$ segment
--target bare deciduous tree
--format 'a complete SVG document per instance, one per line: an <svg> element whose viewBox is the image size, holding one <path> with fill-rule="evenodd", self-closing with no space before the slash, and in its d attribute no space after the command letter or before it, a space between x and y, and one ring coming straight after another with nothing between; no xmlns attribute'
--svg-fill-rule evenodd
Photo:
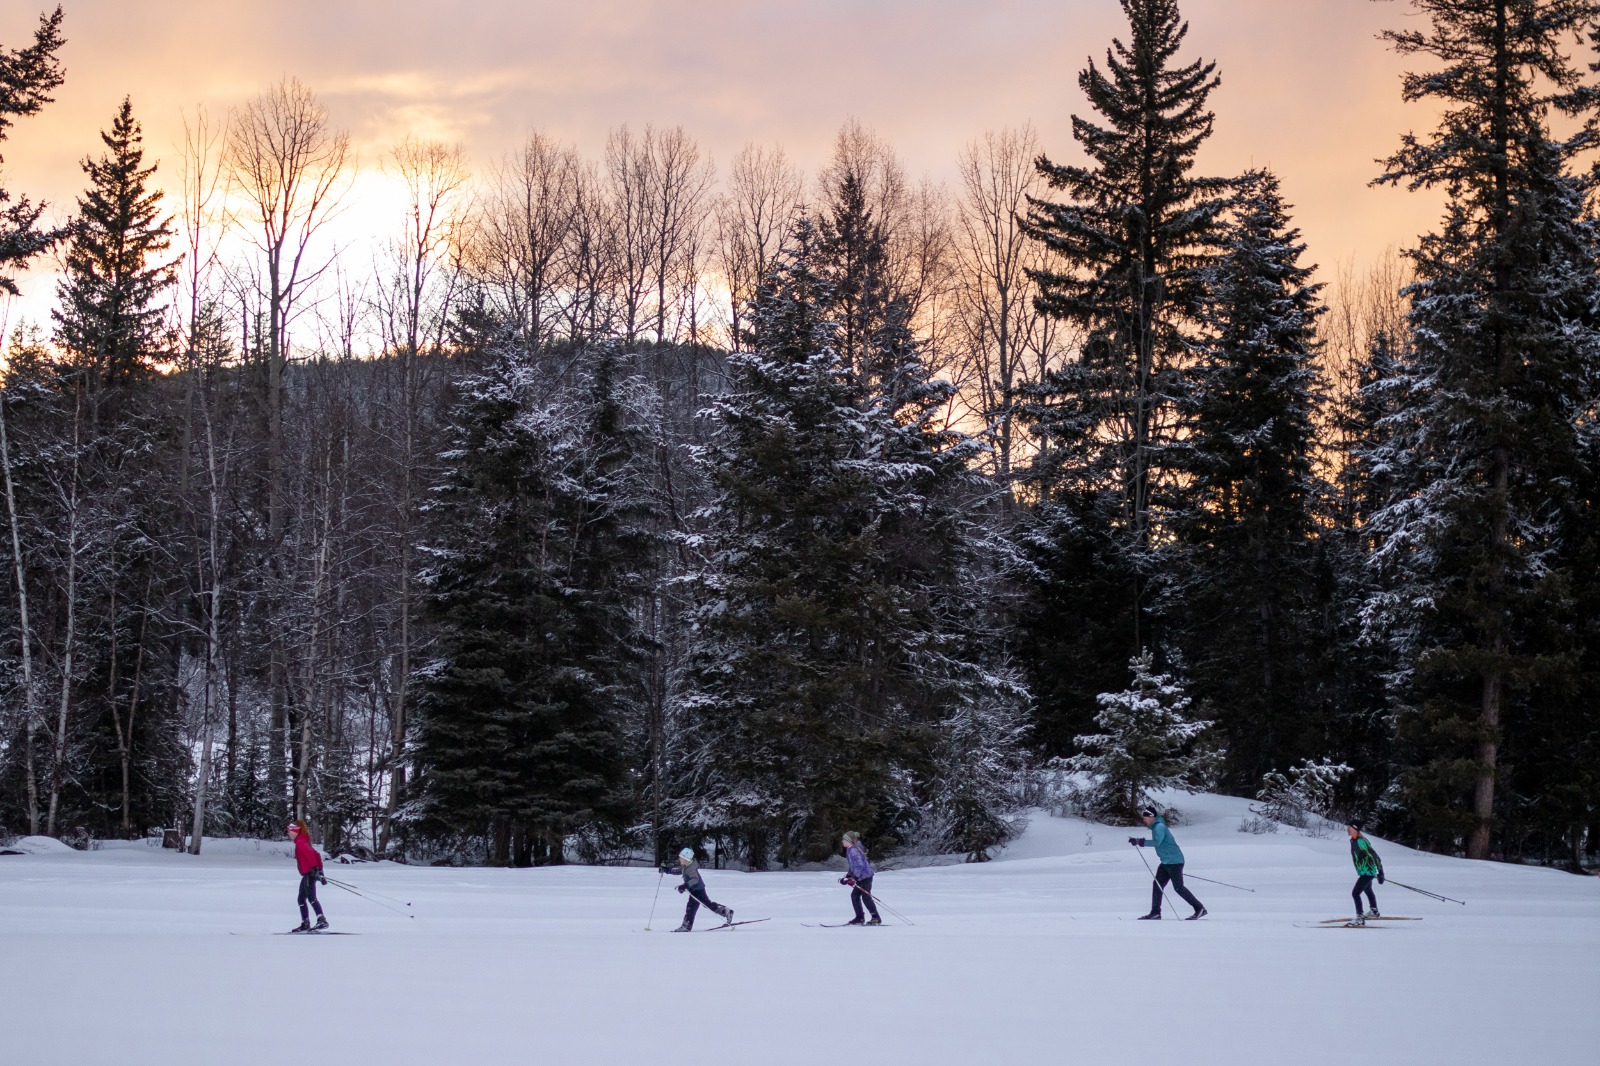
<svg viewBox="0 0 1600 1066"><path fill-rule="evenodd" d="M965 414L979 423L992 442L994 471L1001 483L1009 485L1017 446L1013 415L1018 388L1029 382L1038 381L1057 355L1062 325L1036 312L1028 268L1040 266L1041 246L1024 235L1019 215L1042 183L1034 163L1040 149L1032 126L990 132L965 146L958 160L963 195L959 203L956 247L957 277L954 317L957 381L961 387Z"/></svg>
<svg viewBox="0 0 1600 1066"><path fill-rule="evenodd" d="M804 180L799 168L790 163L780 145L747 144L731 165L726 192L718 200L715 213L717 233L717 264L729 297L729 348L737 348L741 345L743 311L756 297L757 289L780 250L802 202Z"/></svg>
<svg viewBox="0 0 1600 1066"><path fill-rule="evenodd" d="M387 524L393 538L395 631L390 667L380 680L389 695L390 779L382 822L374 843L380 853L387 849L397 805L406 783L404 749L408 726L408 687L414 650L413 611L414 554L421 488L419 480L420 453L429 447L422 430L424 400L431 388L431 370L444 344L444 333L459 287L460 249L467 206L468 169L459 147L407 140L394 150L392 162L407 191L405 222L391 245L387 284L380 289L378 302L392 387L383 432L388 433L393 508ZM551 266L568 225L559 219L568 200L565 156L535 134L498 175L496 191L480 232L504 283L508 300L525 299L525 315L519 315L530 342L537 343L543 331L543 308L555 280Z"/></svg>
<svg viewBox="0 0 1600 1066"><path fill-rule="evenodd" d="M231 123L227 140L228 173L232 190L246 202L239 222L259 254L256 295L265 303L267 321L262 354L268 498L267 551L275 579L282 580L275 561L285 533L284 374L290 352L289 331L306 293L332 260L313 258L314 241L333 216L349 183L350 150L348 134L333 128L325 109L312 91L292 77L270 88L239 109ZM274 793L283 796L288 737L284 648L281 638L273 635L269 687L274 708L274 750L271 761Z"/></svg>

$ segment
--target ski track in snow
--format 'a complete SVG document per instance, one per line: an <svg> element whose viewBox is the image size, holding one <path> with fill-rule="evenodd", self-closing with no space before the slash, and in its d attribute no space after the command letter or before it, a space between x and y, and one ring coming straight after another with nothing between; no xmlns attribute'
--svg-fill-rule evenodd
<svg viewBox="0 0 1600 1066"><path fill-rule="evenodd" d="M1137 831L1036 814L1027 833L990 863L884 871L873 886L879 897L917 922L868 932L802 927L849 918L848 892L830 871L750 874L706 869L710 897L759 922L716 937L673 936L684 900L663 883L651 933L643 932L658 878L650 868L436 869L391 864L328 866L332 877L412 903L410 919L328 885L320 893L334 927L359 937L270 937L294 925L297 878L287 844L210 840L199 858L128 843L85 854L54 846L0 861L0 1064L23 1066L250 1066L291 1062L449 1066L486 1063L634 1064L680 1057L699 1066L845 1061L862 1066L1176 1062L1222 1066L1538 1064L1591 1061L1600 1041L1600 878L1428 855L1375 839L1389 875L1469 902L1466 908L1381 885L1380 908L1425 921L1386 924L1382 936L1296 927L1346 912L1354 876L1344 835L1238 834L1245 800L1172 794L1187 873L1256 888L1253 894L1190 880L1212 916L1200 922L1132 922L1149 905L1149 876L1125 838Z"/></svg>

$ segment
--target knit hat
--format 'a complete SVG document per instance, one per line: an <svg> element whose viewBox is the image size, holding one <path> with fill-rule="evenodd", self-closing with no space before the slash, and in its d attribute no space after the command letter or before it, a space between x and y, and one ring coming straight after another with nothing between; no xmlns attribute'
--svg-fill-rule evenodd
<svg viewBox="0 0 1600 1066"><path fill-rule="evenodd" d="M860 833L853 831L847 831L842 836L842 840L848 845L853 845L859 842L861 838Z"/></svg>
<svg viewBox="0 0 1600 1066"><path fill-rule="evenodd" d="M1159 816L1157 809L1152 805L1148 805L1143 807L1140 812L1141 816L1155 817Z"/></svg>
<svg viewBox="0 0 1600 1066"><path fill-rule="evenodd" d="M694 850L688 846L679 851L679 858L692 861L694 858Z"/></svg>

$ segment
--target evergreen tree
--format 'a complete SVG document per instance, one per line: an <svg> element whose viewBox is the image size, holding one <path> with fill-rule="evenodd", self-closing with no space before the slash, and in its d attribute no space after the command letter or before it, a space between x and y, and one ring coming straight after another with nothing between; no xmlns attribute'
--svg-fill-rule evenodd
<svg viewBox="0 0 1600 1066"><path fill-rule="evenodd" d="M801 218L751 313L753 350L732 357L733 390L710 410L716 432L704 457L719 491L709 521L689 690L680 707L676 818L684 826L736 832L754 865L761 867L774 844L780 861L822 857L843 825L865 826L881 839L940 836L976 854L1009 835L1003 786L1015 777L1020 694L972 609L979 575L963 494L976 486L965 467L971 442L943 427L937 415L949 386L934 380L893 299L871 314L869 301L840 302L835 281L849 275L849 262L881 261L873 228L847 207L820 235L810 217ZM847 317L862 324L857 358L848 364L836 346ZM881 291L881 280L862 278L857 294Z"/></svg>
<svg viewBox="0 0 1600 1066"><path fill-rule="evenodd" d="M63 83L64 75L57 54L65 42L61 34L63 12L58 6L52 14L42 16L32 45L21 49L0 49L0 144L4 141L15 119L36 114L53 99L49 94ZM40 228L39 223L47 204L32 204L25 196L12 202L10 194L0 186L0 293L19 294L12 272L24 268L30 259L46 250L63 236L66 231Z"/></svg>
<svg viewBox="0 0 1600 1066"><path fill-rule="evenodd" d="M1313 509L1318 492L1312 469L1313 414L1320 397L1315 326L1321 309L1310 268L1299 263L1303 249L1272 174L1256 171L1242 180L1225 247L1207 274L1209 296L1189 387L1179 405L1186 431L1175 451L1187 481L1184 508L1172 516L1171 606L1193 692L1217 713L1228 742L1231 781L1242 786L1310 748L1314 691L1310 690L1316 555Z"/></svg>
<svg viewBox="0 0 1600 1066"><path fill-rule="evenodd" d="M53 311L57 342L84 368L96 396L108 387L148 375L161 345L161 308L157 302L163 291L175 282L174 264L154 261L171 246L171 221L160 216L162 192L148 187L157 165L143 166L142 131L125 97L109 131L100 134L109 154L82 164L91 186L78 201L79 214L72 227L63 276L57 287L59 304Z"/></svg>
<svg viewBox="0 0 1600 1066"><path fill-rule="evenodd" d="M1158 789L1203 787L1209 776L1215 756L1197 749L1196 742L1213 724L1190 716L1190 700L1181 684L1170 675L1154 673L1154 655L1147 650L1129 661L1134 683L1124 690L1099 694L1095 724L1102 732L1074 738L1082 753L1065 762L1074 771L1089 774L1094 780L1089 803L1096 814L1132 820L1150 792Z"/></svg>
<svg viewBox="0 0 1600 1066"><path fill-rule="evenodd" d="M1206 61L1175 65L1188 30L1174 0L1121 0L1130 28L1130 42L1114 41L1103 72L1092 60L1078 80L1101 122L1073 116L1074 137L1090 160L1087 165L1056 164L1041 158L1040 173L1068 199L1059 203L1031 198L1027 230L1058 256L1065 269L1030 272L1040 289L1038 308L1081 329L1086 339L1078 359L1050 377L1039 389L1038 432L1048 440L1052 467L1040 474L1051 493L1059 487L1114 495L1125 535L1139 549L1148 544L1166 474L1165 450L1175 426L1171 405L1181 389L1180 371L1188 350L1187 333L1204 299L1204 271L1218 237L1218 219L1227 206L1226 181L1195 176L1193 159L1213 129L1207 98L1220 81Z"/></svg>
<svg viewBox="0 0 1600 1066"><path fill-rule="evenodd" d="M1432 135L1406 137L1381 182L1443 188L1448 196L1443 222L1410 253L1419 279L1410 291L1413 340L1387 390L1397 397L1373 460L1396 473L1392 497L1370 520L1383 587L1366 605L1367 617L1400 654L1397 684L1409 809L1425 841L1486 859L1504 806L1502 759L1538 735L1548 700L1581 681L1572 596L1573 529L1584 526L1583 499L1571 489L1589 476L1578 423L1592 414L1597 371L1595 233L1584 212L1590 181L1573 175L1573 157L1592 142L1588 129L1565 141L1550 132L1553 113L1583 117L1595 104L1561 47L1600 16L1597 5L1563 0L1414 0L1431 25L1386 35L1401 54L1431 56L1441 66L1405 77L1405 98L1437 102L1444 115Z"/></svg>
<svg viewBox="0 0 1600 1066"><path fill-rule="evenodd" d="M432 613L440 628L441 657L424 678L418 758L426 829L488 837L491 861L518 865L561 863L565 838L576 830L620 825L625 815L619 705L636 686L638 640L627 609L628 591L642 562L632 522L641 503L625 473L633 463L610 355L602 355L588 395L539 402L549 387L516 352L502 350L480 374L464 383L455 419L457 442L444 454L452 469L432 508L439 525L436 564L427 575Z"/></svg>
<svg viewBox="0 0 1600 1066"><path fill-rule="evenodd" d="M1025 230L1045 245L1057 267L1029 272L1039 287L1038 309L1073 326L1084 337L1076 357L1028 390L1018 410L1041 443L1032 475L1040 502L1026 536L1037 584L1022 621L1042 741L1054 752L1090 722L1095 694L1121 676L1128 655L1159 644L1147 602L1152 534L1173 504L1175 466L1169 453L1178 422L1175 402L1185 389L1183 376L1227 197L1227 181L1195 175L1194 158L1213 130L1208 98L1219 83L1213 63L1178 61L1188 29L1174 0L1121 0L1131 34L1108 49L1104 69L1092 60L1078 78L1096 116L1073 118L1074 136L1088 158L1083 166L1040 160L1040 174L1066 197L1061 203L1032 197Z"/></svg>

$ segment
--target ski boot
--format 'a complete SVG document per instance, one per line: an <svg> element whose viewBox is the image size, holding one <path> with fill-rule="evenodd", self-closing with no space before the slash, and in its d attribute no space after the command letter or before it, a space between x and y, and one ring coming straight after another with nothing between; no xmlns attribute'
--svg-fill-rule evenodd
<svg viewBox="0 0 1600 1066"><path fill-rule="evenodd" d="M298 926L288 931L290 934L308 933L312 930L308 921L303 920Z"/></svg>
<svg viewBox="0 0 1600 1066"><path fill-rule="evenodd" d="M863 917L858 916L851 919L844 924L855 926L864 925L865 921Z"/></svg>
<svg viewBox="0 0 1600 1066"><path fill-rule="evenodd" d="M1136 920L1161 920L1162 916L1159 911L1153 911L1145 915L1141 916Z"/></svg>
<svg viewBox="0 0 1600 1066"><path fill-rule="evenodd" d="M733 924L734 912L732 908L724 907L722 913L725 921L725 925L730 926Z"/></svg>
<svg viewBox="0 0 1600 1066"><path fill-rule="evenodd" d="M875 915L869 920L865 924L869 926L878 926L882 924L881 917Z"/></svg>
<svg viewBox="0 0 1600 1066"><path fill-rule="evenodd" d="M329 922L324 915L319 915L315 924L312 930L314 932L320 932L329 928Z"/></svg>
<svg viewBox="0 0 1600 1066"><path fill-rule="evenodd" d="M1365 917L1359 915L1347 923L1346 922L1344 927L1351 928L1364 927L1366 923Z"/></svg>
<svg viewBox="0 0 1600 1066"><path fill-rule="evenodd" d="M1196 920L1206 916L1209 913L1203 905L1195 909L1194 913L1185 920Z"/></svg>
<svg viewBox="0 0 1600 1066"><path fill-rule="evenodd" d="M1369 909L1364 916L1367 919L1376 919L1382 917L1376 907Z"/></svg>
<svg viewBox="0 0 1600 1066"><path fill-rule="evenodd" d="M674 932L688 933L692 931L692 925L686 921L673 931Z"/></svg>

